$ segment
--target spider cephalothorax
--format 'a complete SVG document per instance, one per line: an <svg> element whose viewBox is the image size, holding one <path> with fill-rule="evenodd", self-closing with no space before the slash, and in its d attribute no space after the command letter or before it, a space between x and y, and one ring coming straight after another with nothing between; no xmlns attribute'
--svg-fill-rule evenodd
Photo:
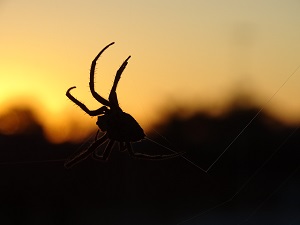
<svg viewBox="0 0 300 225"><path fill-rule="evenodd" d="M90 110L81 102L71 95L70 91L76 87L72 87L67 90L66 96L90 116L98 116L97 124L101 131L106 133L102 137L98 139L98 131L95 140L95 142L91 144L89 148L74 155L65 162L65 167L69 168L86 158L92 154L95 159L106 160L110 153L115 142L119 142L119 149L122 151L127 150L131 157L146 159L163 159L175 157L183 154L182 152L168 155L150 155L134 152L131 146L131 142L139 141L145 138L145 135L143 130L136 120L129 114L123 112L118 103L116 91L117 86L122 74L128 63L130 55L122 64L116 74L115 79L107 101L96 92L94 88L94 74L97 60L108 47L114 44L114 41L102 49L92 62L90 73L90 80L89 85L91 93L96 100L103 105L101 108L94 110ZM108 142L102 155L97 154L97 148L105 142Z"/></svg>
<svg viewBox="0 0 300 225"><path fill-rule="evenodd" d="M134 142L139 141L145 137L144 131L143 130L134 118L130 115L122 111L109 111L105 114L100 116L98 116L98 119L96 123L101 130L101 131L106 132L107 132L108 136L109 139L121 142L127 142L125 141Z"/></svg>

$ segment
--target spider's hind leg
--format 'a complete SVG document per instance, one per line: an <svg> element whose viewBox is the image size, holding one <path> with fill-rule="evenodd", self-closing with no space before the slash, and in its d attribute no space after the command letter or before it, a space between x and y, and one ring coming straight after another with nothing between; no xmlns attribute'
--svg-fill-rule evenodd
<svg viewBox="0 0 300 225"><path fill-rule="evenodd" d="M96 150L95 152L94 150L93 154L93 158L97 160L101 160L103 161L107 160L111 152L115 142L114 140L109 140L109 141L102 155L98 155Z"/></svg>
<svg viewBox="0 0 300 225"><path fill-rule="evenodd" d="M180 156L184 154L186 153L184 152L180 152L172 154L164 155L150 155L141 153L137 153L133 151L131 144L131 143L126 142L127 149L130 156L135 158L140 159L157 160L161 160L173 158Z"/></svg>
<svg viewBox="0 0 300 225"><path fill-rule="evenodd" d="M125 142L119 142L119 151L123 152L124 151L127 149Z"/></svg>
<svg viewBox="0 0 300 225"><path fill-rule="evenodd" d="M108 140L107 134L105 134L99 139L95 141L95 142L91 144L89 148L82 151L76 153L72 156L65 162L64 166L68 169L72 167L83 160L89 157L97 148Z"/></svg>

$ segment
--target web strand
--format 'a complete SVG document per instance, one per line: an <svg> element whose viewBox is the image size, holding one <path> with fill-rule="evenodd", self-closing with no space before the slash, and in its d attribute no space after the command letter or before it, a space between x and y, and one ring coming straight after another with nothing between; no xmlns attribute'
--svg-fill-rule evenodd
<svg viewBox="0 0 300 225"><path fill-rule="evenodd" d="M216 164L223 155L236 141L244 132L257 117L264 109L272 100L275 96L285 85L298 70L300 68L300 64L286 79L282 84L273 94L265 103L256 114L246 125L238 134L230 143L224 150L215 160L208 168L206 171L207 172Z"/></svg>
<svg viewBox="0 0 300 225"><path fill-rule="evenodd" d="M146 139L154 143L159 146L164 148L174 153L178 153L176 151L161 144L147 137L144 139ZM194 166L206 173L207 173L206 171L199 166L197 165L193 162L187 158L182 155L180 157L182 158Z"/></svg>

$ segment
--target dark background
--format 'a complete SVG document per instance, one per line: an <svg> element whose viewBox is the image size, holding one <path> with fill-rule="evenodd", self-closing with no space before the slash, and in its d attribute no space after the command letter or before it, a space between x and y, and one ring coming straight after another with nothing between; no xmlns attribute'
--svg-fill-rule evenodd
<svg viewBox="0 0 300 225"><path fill-rule="evenodd" d="M42 128L28 109L18 109L18 115L26 125L12 135L1 135L0 166L1 183L0 188L0 224L189 224L300 224L300 201L299 140L300 134L296 127L285 125L261 112L241 134L240 133L260 109L235 107L220 117L213 117L201 112L196 113L187 118L181 117L180 110L171 112L163 124L157 125L148 136L152 139L176 151L186 151L185 157L206 171L221 153L230 145L224 154L206 173L181 157L158 161L132 159L126 152L119 152L116 146L107 162L99 162L89 158L69 170L65 169L63 165L65 159L75 151L83 147L73 143L53 144L46 141ZM168 150L147 140L133 145L135 151L150 154L171 154ZM240 134L231 146L230 144Z"/></svg>

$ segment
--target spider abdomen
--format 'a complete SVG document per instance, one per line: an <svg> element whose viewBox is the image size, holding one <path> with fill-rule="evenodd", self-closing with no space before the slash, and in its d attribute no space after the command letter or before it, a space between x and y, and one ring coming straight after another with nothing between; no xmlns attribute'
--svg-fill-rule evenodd
<svg viewBox="0 0 300 225"><path fill-rule="evenodd" d="M119 112L111 112L101 116L98 116L97 124L99 128L103 131L106 131L109 139L121 142L134 142L142 140L145 136L143 129L141 127L135 119L129 114L122 111L117 111Z"/></svg>

